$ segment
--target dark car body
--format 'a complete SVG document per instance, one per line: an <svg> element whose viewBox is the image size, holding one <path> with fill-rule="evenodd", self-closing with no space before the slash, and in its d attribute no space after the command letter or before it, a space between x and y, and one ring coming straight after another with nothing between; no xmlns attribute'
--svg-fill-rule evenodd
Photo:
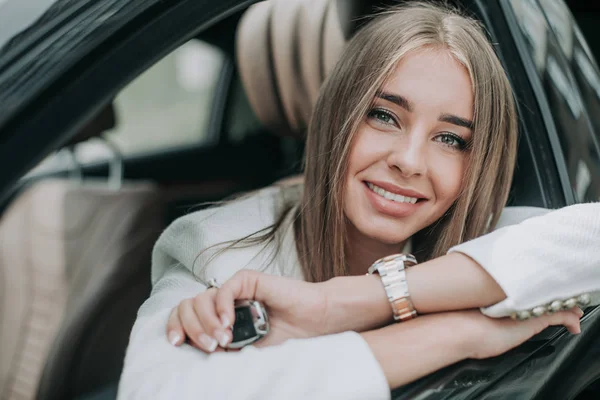
<svg viewBox="0 0 600 400"><path fill-rule="evenodd" d="M214 140L201 146L125 158L125 176L129 179L149 179L168 184L187 182L229 182L225 189L206 198L212 201L235 192L268 184L277 178L298 170L298 151L286 152L286 141L264 133L240 142L229 141L223 122L231 105L228 100L236 74L233 56L234 30L241 14L254 0L93 0L30 0L25 8L19 0L8 0L0 4L0 191L4 208L21 188L47 176L63 176L69 172L63 169L24 178L25 174L53 150L61 147L85 125L86 121L114 98L124 86L161 58L191 38L200 36L223 49L229 55L214 102L210 127ZM559 15L536 1L523 0L526 11L515 10L515 0L474 0L462 2L485 26L514 87L519 110L521 134L517 169L510 204L555 208L600 198L600 77L596 63L570 14ZM574 336L559 328L549 329L516 349L496 358L478 361L470 360L451 366L394 391L393 399L600 399L600 309L589 308L582 320L582 334ZM84 167L86 175L106 176L107 163L97 162ZM564 47L565 34L570 37L568 49ZM398 360L409 368L411 360ZM296 151L302 145L290 140ZM537 19L533 30L531 18Z"/></svg>

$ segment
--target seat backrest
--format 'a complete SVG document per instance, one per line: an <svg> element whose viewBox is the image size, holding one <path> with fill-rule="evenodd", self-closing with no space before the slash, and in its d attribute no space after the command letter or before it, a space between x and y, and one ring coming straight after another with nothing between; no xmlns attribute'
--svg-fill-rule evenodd
<svg viewBox="0 0 600 400"><path fill-rule="evenodd" d="M51 179L35 183L17 196L0 219L0 350L0 399L64 399L87 393L118 380L129 335L137 310L150 292L150 256L152 247L164 225L159 190L151 183L124 183L120 189L114 190L103 181L78 183L65 179ZM89 129L84 131L86 135L91 136Z"/></svg>
<svg viewBox="0 0 600 400"><path fill-rule="evenodd" d="M239 23L236 38L236 56L241 78L252 108L262 123L276 134L285 136L302 137L308 124L311 112L320 88L328 73L338 60L355 25L354 15L361 11L372 2L364 0L270 0L255 4L246 11Z"/></svg>

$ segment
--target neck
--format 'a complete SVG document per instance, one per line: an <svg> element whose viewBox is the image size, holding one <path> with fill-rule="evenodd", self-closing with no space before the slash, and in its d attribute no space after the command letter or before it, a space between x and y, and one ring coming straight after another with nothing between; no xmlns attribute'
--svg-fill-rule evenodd
<svg viewBox="0 0 600 400"><path fill-rule="evenodd" d="M347 270L350 275L365 275L372 263L381 258L402 251L406 243L406 240L401 243L391 244L387 244L366 236L357 230L352 224L348 222L347 227L347 237L346 256Z"/></svg>

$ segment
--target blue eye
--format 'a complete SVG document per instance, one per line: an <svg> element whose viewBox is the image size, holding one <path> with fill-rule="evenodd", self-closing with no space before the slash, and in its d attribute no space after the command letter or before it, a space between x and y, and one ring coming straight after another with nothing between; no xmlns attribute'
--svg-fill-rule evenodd
<svg viewBox="0 0 600 400"><path fill-rule="evenodd" d="M396 125L396 121L394 115L391 113L385 110L381 109L373 109L369 111L367 115L369 119L373 119L380 123L390 125Z"/></svg>
<svg viewBox="0 0 600 400"><path fill-rule="evenodd" d="M445 133L440 135L436 136L435 140L447 146L460 150L465 150L467 147L467 142L462 138L457 135L448 133Z"/></svg>

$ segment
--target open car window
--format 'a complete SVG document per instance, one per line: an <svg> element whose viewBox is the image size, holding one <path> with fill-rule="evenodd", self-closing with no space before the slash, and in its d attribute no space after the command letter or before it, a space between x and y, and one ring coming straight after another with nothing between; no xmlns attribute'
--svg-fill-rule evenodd
<svg viewBox="0 0 600 400"><path fill-rule="evenodd" d="M200 40L192 39L163 58L139 76L121 91L113 101L116 118L115 127L104 134L124 156L140 155L180 147L199 145L216 140L208 128L215 94L226 57L220 49ZM78 162L83 165L107 159L113 154L101 139L91 139L75 145L74 154ZM62 150L48 157L31 171L29 175L50 170L68 167L73 158Z"/></svg>
<svg viewBox="0 0 600 400"><path fill-rule="evenodd" d="M117 145L124 154L136 154L185 145L198 144L211 139L208 135L208 126L212 102L224 58L221 50L202 41L194 39L186 43L168 55L137 78L116 97L114 103L117 115L117 126L107 134Z"/></svg>

